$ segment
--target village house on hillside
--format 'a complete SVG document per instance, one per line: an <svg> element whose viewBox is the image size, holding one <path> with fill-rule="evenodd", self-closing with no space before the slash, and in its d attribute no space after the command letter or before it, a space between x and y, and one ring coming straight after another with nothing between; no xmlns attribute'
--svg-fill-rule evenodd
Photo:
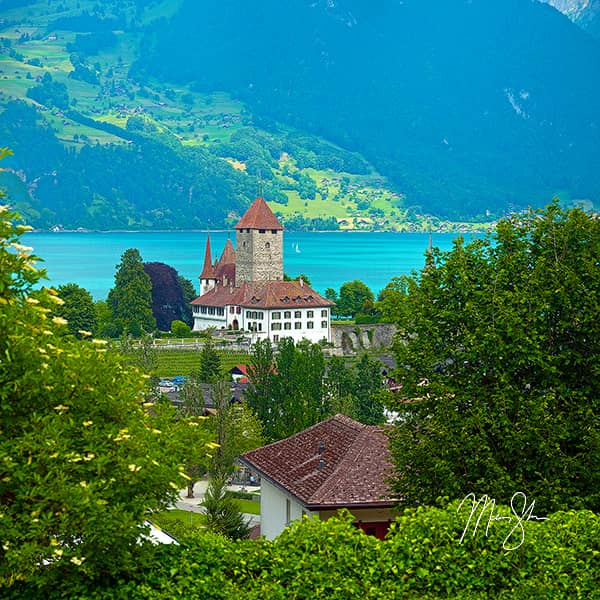
<svg viewBox="0 0 600 600"><path fill-rule="evenodd" d="M355 517L355 524L369 534L383 539L397 513L394 508L397 504L387 482L392 470L392 461L387 442L387 437L381 427L363 424L339 414L290 437L245 453L240 458L241 463L259 475L261 479L261 535L273 540L292 521L306 516L327 520L344 507Z"/></svg>
<svg viewBox="0 0 600 600"><path fill-rule="evenodd" d="M192 303L194 322L193 331L199 331L212 327L219 329L244 330L249 332L253 342L267 338L276 343L283 337L290 337L297 341L305 338L313 342L331 341L331 309L333 303L319 294L303 281L283 281L283 227L262 198L257 198L236 225L236 249L229 239L219 259L213 262L209 235L206 243L204 264L200 279L200 295Z"/></svg>

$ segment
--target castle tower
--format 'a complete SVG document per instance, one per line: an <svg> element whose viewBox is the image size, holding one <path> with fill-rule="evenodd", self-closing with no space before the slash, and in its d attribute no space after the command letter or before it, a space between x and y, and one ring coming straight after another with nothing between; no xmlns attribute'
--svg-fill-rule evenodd
<svg viewBox="0 0 600 600"><path fill-rule="evenodd" d="M200 297L215 287L217 280L211 257L210 235L208 235L206 244L204 264L202 272L199 277L200 281Z"/></svg>
<svg viewBox="0 0 600 600"><path fill-rule="evenodd" d="M257 198L242 217L236 226L236 287L245 282L257 282L283 280L283 227L266 203L263 198Z"/></svg>

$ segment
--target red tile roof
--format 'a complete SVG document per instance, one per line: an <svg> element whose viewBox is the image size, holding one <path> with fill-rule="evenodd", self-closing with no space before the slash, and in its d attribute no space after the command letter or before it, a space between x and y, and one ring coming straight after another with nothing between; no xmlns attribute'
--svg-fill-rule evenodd
<svg viewBox="0 0 600 600"><path fill-rule="evenodd" d="M210 291L192 301L191 305L199 305L221 307L232 305L253 308L271 309L278 308L284 309L305 308L313 307L318 308L333 306L335 304L319 294L307 285L297 281L269 281L271 282L251 283L245 282L239 287L217 285Z"/></svg>
<svg viewBox="0 0 600 600"><path fill-rule="evenodd" d="M386 480L392 469L392 464L386 436L380 427L365 425L339 414L291 437L243 454L240 460L259 473L261 477L265 477L294 496L305 506L312 509L377 506L393 506L396 502L392 497Z"/></svg>
<svg viewBox="0 0 600 600"><path fill-rule="evenodd" d="M211 257L210 235L208 235L206 243L204 264L202 272L200 276L201 279L214 279L215 275Z"/></svg>
<svg viewBox="0 0 600 600"><path fill-rule="evenodd" d="M274 214L268 206L263 198L257 198L251 205L235 227L235 229L258 229L283 230L283 227Z"/></svg>

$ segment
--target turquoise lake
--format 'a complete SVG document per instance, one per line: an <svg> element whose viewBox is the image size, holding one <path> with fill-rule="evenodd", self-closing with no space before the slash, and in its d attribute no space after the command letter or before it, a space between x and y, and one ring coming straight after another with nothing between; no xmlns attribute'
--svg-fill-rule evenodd
<svg viewBox="0 0 600 600"><path fill-rule="evenodd" d="M22 242L33 247L35 253L45 261L40 265L46 269L51 285L57 286L71 281L87 289L96 300L105 299L109 289L113 286L115 269L123 252L129 248L138 248L145 262L162 262L174 267L182 276L191 279L198 288L198 276L203 266L206 232L119 232L95 233L58 232L54 233L27 233ZM292 277L304 272L310 279L313 287L322 294L328 286L338 290L342 283L355 279L363 280L376 294L394 277L423 268L425 253L429 244L429 234L380 232L285 232L284 237L284 271ZM219 256L229 235L235 243L235 232L210 232L213 255ZM432 244L443 250L450 249L456 234L434 234Z"/></svg>

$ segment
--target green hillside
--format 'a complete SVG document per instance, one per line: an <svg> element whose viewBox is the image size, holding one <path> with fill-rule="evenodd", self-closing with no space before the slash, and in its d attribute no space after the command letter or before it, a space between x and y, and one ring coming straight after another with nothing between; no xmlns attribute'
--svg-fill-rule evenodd
<svg viewBox="0 0 600 600"><path fill-rule="evenodd" d="M30 223L39 228L194 228L227 226L234 222L257 194L263 195L290 229L377 229L408 230L451 226L406 205L402 190L396 189L357 153L350 152L321 138L278 123L255 119L246 106L225 92L202 92L190 86L145 77L142 83L131 75L131 65L144 53L146 36L177 11L181 2L172 0L151 3L140 1L98 3L89 1L33 2L11 0L0 16L0 146L10 146L16 154L5 162L7 174L0 181Z"/></svg>

